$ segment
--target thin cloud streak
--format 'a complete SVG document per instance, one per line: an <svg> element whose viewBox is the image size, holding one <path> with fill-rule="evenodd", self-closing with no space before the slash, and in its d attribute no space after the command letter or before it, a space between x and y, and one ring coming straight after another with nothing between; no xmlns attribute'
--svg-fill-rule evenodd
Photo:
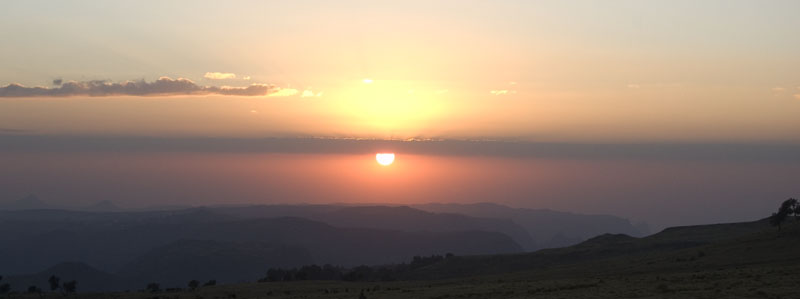
<svg viewBox="0 0 800 299"><path fill-rule="evenodd" d="M206 72L203 78L215 80L234 79L236 78L236 75L233 73L212 72Z"/></svg>
<svg viewBox="0 0 800 299"><path fill-rule="evenodd" d="M496 96L512 94L516 94L517 92L514 90L491 90L490 92L491 94Z"/></svg>
<svg viewBox="0 0 800 299"><path fill-rule="evenodd" d="M27 87L14 83L0 88L0 97L60 97L83 96L97 97L118 96L162 96L185 95L219 95L242 96L292 95L288 93L281 93L282 89L276 86L267 84L253 84L245 87L215 86L205 86L199 85L188 79L182 78L174 79L167 77L162 77L155 81L149 82L143 80L115 83L103 80L81 81L72 81L64 82L60 86L51 88L45 87Z"/></svg>

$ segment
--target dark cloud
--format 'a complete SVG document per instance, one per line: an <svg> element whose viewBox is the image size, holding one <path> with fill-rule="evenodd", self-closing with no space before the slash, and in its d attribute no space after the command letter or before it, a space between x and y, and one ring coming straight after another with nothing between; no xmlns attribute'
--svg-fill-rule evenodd
<svg viewBox="0 0 800 299"><path fill-rule="evenodd" d="M57 78L59 79L54 79L52 82L52 84L58 86L62 85L63 81L61 78Z"/></svg>
<svg viewBox="0 0 800 299"><path fill-rule="evenodd" d="M230 138L203 138L121 137L22 135L0 135L0 152L190 152L213 153L286 153L309 154L367 154L386 151L404 154L447 156L473 156L568 159L611 159L716 161L800 163L800 144L746 143L734 143L615 144L530 143L522 142L446 140L414 141L305 138L264 138L260 139Z"/></svg>
<svg viewBox="0 0 800 299"><path fill-rule="evenodd" d="M103 80L83 81L70 81L61 83L60 79L52 81L56 84L62 83L57 87L52 88L42 87L27 87L14 83L0 88L0 97L58 97L81 96L159 96L182 95L224 95L247 96L263 96L278 92L280 88L272 85L260 84L255 84L245 87L228 87L206 86L197 85L193 81L183 78L173 79L166 77L162 77L152 82L147 82L143 80L115 83Z"/></svg>

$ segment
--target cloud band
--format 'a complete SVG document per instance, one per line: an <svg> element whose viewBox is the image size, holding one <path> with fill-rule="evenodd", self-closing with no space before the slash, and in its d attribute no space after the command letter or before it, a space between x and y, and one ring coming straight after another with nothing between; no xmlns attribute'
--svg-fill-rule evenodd
<svg viewBox="0 0 800 299"><path fill-rule="evenodd" d="M203 78L215 80L234 79L236 78L236 75L233 73L210 72L206 72Z"/></svg>
<svg viewBox="0 0 800 299"><path fill-rule="evenodd" d="M100 97L107 96L160 96L183 95L220 95L243 96L264 96L277 93L282 89L276 86L265 84L253 84L245 87L211 86L201 86L188 79L181 78L173 79L166 77L162 77L152 82L147 82L143 80L117 83L102 80L84 81L68 81L57 87L50 88L46 87L27 87L14 83L0 88L0 97L59 97L82 96Z"/></svg>

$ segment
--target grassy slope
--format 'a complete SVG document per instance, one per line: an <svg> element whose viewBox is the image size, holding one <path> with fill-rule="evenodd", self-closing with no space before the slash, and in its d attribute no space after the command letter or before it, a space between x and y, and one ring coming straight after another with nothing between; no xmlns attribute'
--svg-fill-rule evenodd
<svg viewBox="0 0 800 299"><path fill-rule="evenodd" d="M643 238L635 238L624 235L602 235L570 247L551 249L546 249L531 253L504 255L470 256L458 257L418 270L407 278L411 279L441 279L473 276L483 274L505 273L533 269L540 269L557 265L585 262L622 256L628 257L669 251L700 246L716 241L735 238L746 235L771 230L765 221L677 227L667 229L659 233Z"/></svg>
<svg viewBox="0 0 800 299"><path fill-rule="evenodd" d="M369 289L364 293L367 298L649 298L800 298L800 222L785 226L781 233L758 224L742 225L753 232L743 234L729 226L708 226L679 228L665 231L663 235L650 238L638 239L616 235L602 237L578 246L562 249L562 254L573 252L601 252L618 248L632 251L623 255L563 263L552 263L522 271L444 280L389 282L323 282L255 283L207 287L195 292L158 293L81 294L80 298L220 298L277 298L357 298L361 289ZM639 246L647 247L686 241L695 238L701 241L710 239L714 242L677 249L639 250ZM498 256L501 257L521 257L525 255ZM726 232L731 233L726 237L719 237ZM545 253L555 254L556 250Z"/></svg>

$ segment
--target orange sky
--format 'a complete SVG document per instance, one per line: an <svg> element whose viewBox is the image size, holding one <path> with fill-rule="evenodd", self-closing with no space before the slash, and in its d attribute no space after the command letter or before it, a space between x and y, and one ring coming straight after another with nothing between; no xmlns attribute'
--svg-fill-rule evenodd
<svg viewBox="0 0 800 299"><path fill-rule="evenodd" d="M62 203L114 199L122 205L301 202L355 202L408 203L428 201L492 201L519 206L614 214L668 224L751 219L768 214L776 202L796 194L800 119L800 1L709 0L705 1L528 1L524 0L294 1L32 1L4 1L0 23L0 200L16 199L33 192ZM337 141L360 140L478 140L484 142L400 144L395 165L379 168L370 147L343 145ZM289 139L289 149L251 144L272 138Z"/></svg>
<svg viewBox="0 0 800 299"><path fill-rule="evenodd" d="M168 98L156 92L133 96L115 93L89 98L72 92L65 97L34 96L24 97L0 90L0 129L40 134L251 137L302 136L389 138L502 139L540 141L591 142L675 142L688 141L799 142L800 76L800 22L792 12L800 10L796 1L772 1L769 6L750 1L680 1L673 3L642 1L618 1L613 3L544 1L405 1L401 3L350 1L334 4L321 1L278 3L245 0L236 4L192 1L190 13L184 1L128 3L24 1L8 3L0 14L0 56L0 88L16 82L28 88L56 89L67 83L100 80L109 84L134 80L156 81L162 76L187 79L204 88L271 86L268 95L194 94L172 90Z"/></svg>
<svg viewBox="0 0 800 299"><path fill-rule="evenodd" d="M34 192L45 201L57 204L91 204L98 200L109 199L122 206L133 207L164 205L311 203L350 203L405 204L436 202L492 202L517 206L589 213L603 213L647 221L654 227L757 219L769 214L780 199L796 191L796 181L793 174L800 170L798 163L708 161L646 161L631 159L567 159L423 156L398 154L395 163L387 167L378 165L373 154L356 155L304 154L119 153L17 154L0 154L4 168L0 176L5 185L0 196L10 198Z"/></svg>

